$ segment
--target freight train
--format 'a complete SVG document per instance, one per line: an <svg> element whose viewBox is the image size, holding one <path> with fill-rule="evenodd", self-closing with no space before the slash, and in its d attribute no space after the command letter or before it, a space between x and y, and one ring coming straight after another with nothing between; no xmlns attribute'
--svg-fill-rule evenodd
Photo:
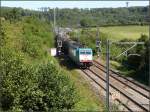
<svg viewBox="0 0 150 112"><path fill-rule="evenodd" d="M93 56L93 52L91 48L84 47L83 45L78 42L74 41L71 40L68 36L69 35L61 35L63 34L59 35L57 39L62 41L62 52L66 55L68 55L71 60L77 65L78 65L78 67L82 68L86 68L91 66L92 64Z"/></svg>

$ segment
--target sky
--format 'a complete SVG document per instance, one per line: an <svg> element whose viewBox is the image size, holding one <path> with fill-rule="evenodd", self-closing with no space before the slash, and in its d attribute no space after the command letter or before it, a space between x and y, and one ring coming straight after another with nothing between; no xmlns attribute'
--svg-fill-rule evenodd
<svg viewBox="0 0 150 112"><path fill-rule="evenodd" d="M105 8L103 7L107 8L112 7L114 8L119 7L126 7L126 3L127 1L1 1L1 6L16 7L21 7L25 9L29 9L38 10L38 8L45 7L56 8L54 7L63 8ZM131 6L145 6L149 5L149 1L128 1L129 2L128 6L130 7Z"/></svg>

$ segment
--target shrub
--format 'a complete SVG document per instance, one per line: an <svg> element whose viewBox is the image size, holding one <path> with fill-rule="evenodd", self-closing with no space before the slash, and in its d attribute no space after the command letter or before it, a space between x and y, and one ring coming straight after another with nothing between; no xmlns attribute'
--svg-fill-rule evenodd
<svg viewBox="0 0 150 112"><path fill-rule="evenodd" d="M1 96L0 97L2 105L2 109L7 110L12 109L12 108L20 105L20 100L21 98L27 90L28 89L34 85L34 79L33 75L34 73L33 68L27 65L23 62L23 58L18 52L18 54L14 52L9 49L7 50L3 48L0 52L1 52L1 60L2 60L0 64L1 78L1 89L0 87L1 92Z"/></svg>
<svg viewBox="0 0 150 112"><path fill-rule="evenodd" d="M14 27L6 27L8 29L4 29L1 33L3 37L1 41L1 45L0 54L0 93L0 101L1 105L0 110L5 111L19 112L24 111L61 111L64 109L72 109L77 101L76 98L76 91L73 84L69 79L69 78L65 76L66 73L57 66L47 61L49 60L51 61L55 59L48 57L46 50L51 46L53 46L53 42L52 33L49 29L50 29L49 25L31 17L25 18L19 23L13 24L10 24ZM10 31L15 31L19 33L18 35L13 34L11 38L8 35L8 41L12 42L11 46L10 44L4 45L7 41L7 34L6 30ZM21 49L17 49L13 46L17 43L14 43L16 39L20 41L17 44L23 48ZM30 62L26 60L30 60L30 57L36 59ZM16 24L20 27L16 30ZM43 60L43 56L45 56ZM11 29L14 28L15 30Z"/></svg>
<svg viewBox="0 0 150 112"><path fill-rule="evenodd" d="M15 112L18 111L31 111L29 110L38 111L61 111L64 109L72 109L77 101L76 92L73 83L69 81L69 78L65 76L65 72L55 65L49 62L46 64L39 65L39 67L36 66L34 67L25 63L24 60L23 56L20 56L20 54L12 51L10 53L10 49L4 49L4 48L0 51L1 55L1 59L2 61L0 64L1 78L0 97L2 106L2 110L6 110L8 111L10 110Z"/></svg>
<svg viewBox="0 0 150 112"><path fill-rule="evenodd" d="M32 58L37 58L42 56L43 55L42 52L43 54L42 50L41 46L42 46L41 42L39 38L35 36L30 36L32 37L28 36L25 36L23 39L22 45L23 43L22 47L22 51L29 54L29 56L34 57Z"/></svg>
<svg viewBox="0 0 150 112"><path fill-rule="evenodd" d="M70 82L68 77L64 76L65 73L63 71L59 70L59 68L53 64L49 62L49 63L40 66L38 71L37 74L39 77L39 88L46 94L43 100L47 103L50 112L51 111L57 110L62 111L64 109L72 109L74 106L77 100L76 93L75 89L72 83Z"/></svg>

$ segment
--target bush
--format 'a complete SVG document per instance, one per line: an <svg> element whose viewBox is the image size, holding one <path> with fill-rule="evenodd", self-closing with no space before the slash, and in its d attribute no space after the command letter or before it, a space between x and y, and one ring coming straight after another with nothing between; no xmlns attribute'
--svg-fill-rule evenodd
<svg viewBox="0 0 150 112"><path fill-rule="evenodd" d="M0 97L2 106L2 110L11 111L31 111L29 110L38 111L61 111L64 109L72 109L77 101L76 92L73 83L70 82L68 77L65 76L65 72L61 71L60 68L49 62L46 64L39 65L39 67L35 66L34 67L25 63L24 60L23 56L19 53L14 52L9 49L4 49L4 48L0 51L1 55L1 59L2 61L0 64L1 78Z"/></svg>
<svg viewBox="0 0 150 112"><path fill-rule="evenodd" d="M59 68L53 64L49 62L49 63L45 65L41 65L39 68L38 73L37 71L37 76L39 76L39 88L46 94L44 98L44 100L47 104L49 109L49 111L55 111L57 110L62 111L64 109L69 110L67 109L72 109L77 101L76 92L74 87L72 83L70 82L68 77L64 76L65 73L63 71L59 70Z"/></svg>
<svg viewBox="0 0 150 112"><path fill-rule="evenodd" d="M23 39L22 45L23 43L22 47L22 51L28 54L30 54L28 55L34 58L37 58L42 56L43 54L41 46L42 46L41 42L39 38L40 37L33 36L29 37L31 36L25 36Z"/></svg>
<svg viewBox="0 0 150 112"><path fill-rule="evenodd" d="M53 45L53 41L54 43L52 32L50 32L50 25L47 24L42 22L38 19L33 17L27 17L29 18L24 18L24 23L22 28L23 30L23 35L22 46L22 50L23 52L28 54L31 57L36 58L40 58L45 55L44 49L46 52L46 48L44 47L52 47Z"/></svg>
<svg viewBox="0 0 150 112"><path fill-rule="evenodd" d="M14 108L12 107L20 106L20 100L21 98L27 90L28 89L34 85L34 81L33 76L34 72L32 68L33 67L31 67L27 65L23 62L23 58L18 52L18 54L10 50L2 49L1 52L1 60L2 60L0 64L0 68L2 80L1 81L1 86L0 91L1 89L1 95L0 97L2 105L2 109L4 110L8 110Z"/></svg>
<svg viewBox="0 0 150 112"><path fill-rule="evenodd" d="M47 61L50 60L50 61L55 60L47 55L47 49L51 46L52 48L53 44L52 32L50 32L50 28L48 24L42 22L35 18L29 17L30 18L25 18L21 21L15 24L12 22L11 27L7 26L0 34L4 37L0 41L2 42L0 46L1 46L0 53L0 79L1 77L0 84L0 101L1 105L0 110L5 111L19 112L24 111L61 111L64 109L73 109L76 102L76 91L73 84L65 75L66 73L60 69L61 68ZM21 46L21 49L16 49L15 44L18 48L18 45ZM35 59L30 62L30 58ZM10 38L9 33L13 36ZM9 45L9 42L13 44ZM10 25L9 23L5 25ZM6 43L8 40L8 44ZM45 56L44 58L43 60L43 56ZM18 33L17 35L14 34Z"/></svg>

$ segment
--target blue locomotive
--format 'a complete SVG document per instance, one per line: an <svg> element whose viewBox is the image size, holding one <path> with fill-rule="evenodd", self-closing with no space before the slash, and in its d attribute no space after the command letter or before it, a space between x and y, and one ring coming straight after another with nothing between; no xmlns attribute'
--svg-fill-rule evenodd
<svg viewBox="0 0 150 112"><path fill-rule="evenodd" d="M64 49L68 51L67 52L68 55L71 59L72 60L80 67L84 67L86 68L91 66L92 64L93 57L93 53L91 48L86 48L82 45L76 42L77 41L73 41L69 40L71 41L67 41L65 45L66 49Z"/></svg>

